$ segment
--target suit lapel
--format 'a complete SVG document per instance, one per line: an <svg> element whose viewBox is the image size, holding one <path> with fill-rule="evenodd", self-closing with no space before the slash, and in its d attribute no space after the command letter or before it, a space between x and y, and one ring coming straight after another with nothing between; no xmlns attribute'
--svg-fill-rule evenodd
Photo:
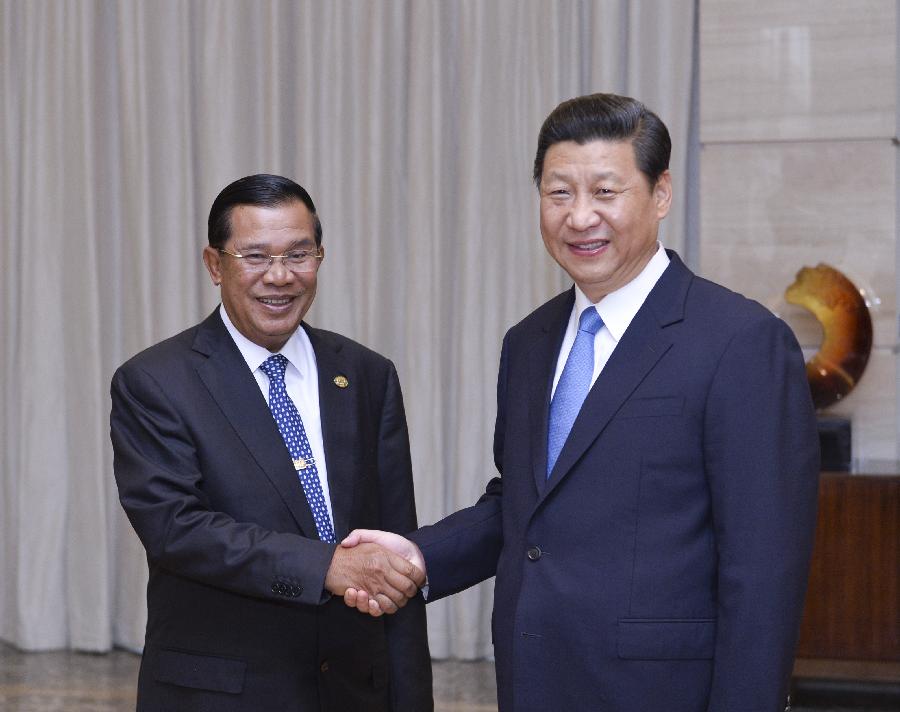
<svg viewBox="0 0 900 712"><path fill-rule="evenodd" d="M546 487L542 492L538 505L564 480L573 467L603 431L613 416L672 345L672 338L666 334L665 328L683 318L684 301L693 275L683 264L674 252L669 251L670 264L638 311L588 395L565 443ZM543 439L546 444L546 426Z"/></svg>
<svg viewBox="0 0 900 712"><path fill-rule="evenodd" d="M552 306L533 339L533 347L528 357L529 377L529 406L531 434L533 477L539 493L546 487L547 450L549 409L550 395L558 356L574 301L574 288L557 297L558 304Z"/></svg>
<svg viewBox="0 0 900 712"><path fill-rule="evenodd" d="M319 407L335 533L338 541L349 533L356 474L359 470L358 447L360 436L356 429L365 425L358 422L360 390L364 382L364 375L355 370L343 355L341 343L328 332L318 330L303 324L313 346L317 364L319 392ZM337 383L347 383L343 388Z"/></svg>
<svg viewBox="0 0 900 712"><path fill-rule="evenodd" d="M206 355L207 359L196 369L199 376L242 442L279 493L304 535L311 538L318 538L313 516L274 419L254 377L227 331L217 310L200 325L194 344L195 350Z"/></svg>

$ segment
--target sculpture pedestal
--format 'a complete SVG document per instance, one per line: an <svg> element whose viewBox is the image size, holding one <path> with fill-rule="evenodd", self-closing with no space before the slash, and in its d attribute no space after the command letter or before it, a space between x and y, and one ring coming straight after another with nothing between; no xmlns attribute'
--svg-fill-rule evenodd
<svg viewBox="0 0 900 712"><path fill-rule="evenodd" d="M849 472L852 459L851 445L852 439L851 421L847 418L832 416L819 416L817 420L821 455L821 467L822 471L839 472Z"/></svg>

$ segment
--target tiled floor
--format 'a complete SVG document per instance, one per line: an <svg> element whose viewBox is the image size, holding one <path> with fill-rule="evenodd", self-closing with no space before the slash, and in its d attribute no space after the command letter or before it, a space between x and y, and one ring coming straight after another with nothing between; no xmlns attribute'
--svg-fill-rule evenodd
<svg viewBox="0 0 900 712"><path fill-rule="evenodd" d="M125 652L116 652L101 655L67 652L33 653L26 654L0 643L0 712L126 712L134 709L134 689L139 661L138 656ZM493 665L489 662L444 662L434 662L435 698L436 712L496 712L496 695ZM864 712L859 709L817 708L817 712ZM812 708L795 708L795 712L812 712ZM890 712L873 708L865 712Z"/></svg>
<svg viewBox="0 0 900 712"><path fill-rule="evenodd" d="M0 712L125 712L135 709L135 688L139 657L131 653L118 651L103 655L71 652L22 653L0 642ZM434 666L436 712L497 712L493 664L489 663L436 662Z"/></svg>
<svg viewBox="0 0 900 712"><path fill-rule="evenodd" d="M134 709L134 688L139 658L133 654L122 652L100 655L61 652L24 654L0 643L0 710L5 712L120 712Z"/></svg>

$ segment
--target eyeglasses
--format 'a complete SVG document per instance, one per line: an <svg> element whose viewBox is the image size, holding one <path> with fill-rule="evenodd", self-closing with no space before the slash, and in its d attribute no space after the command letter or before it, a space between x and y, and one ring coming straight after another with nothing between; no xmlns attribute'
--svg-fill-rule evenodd
<svg viewBox="0 0 900 712"><path fill-rule="evenodd" d="M320 248L312 251L308 250L291 250L279 255L272 255L258 251L254 251L243 254L235 253L222 248L216 248L219 252L241 260L242 267L248 271L262 273L269 271L275 259L280 259L285 268L296 273L306 273L316 271L324 254Z"/></svg>

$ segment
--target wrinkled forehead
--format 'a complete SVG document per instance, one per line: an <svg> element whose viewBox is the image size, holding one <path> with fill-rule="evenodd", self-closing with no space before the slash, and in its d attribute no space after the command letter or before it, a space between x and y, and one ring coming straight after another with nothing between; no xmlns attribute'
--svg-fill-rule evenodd
<svg viewBox="0 0 900 712"><path fill-rule="evenodd" d="M261 244L285 244L315 242L315 217L301 201L291 201L279 205L265 206L246 204L239 204L232 207L229 214L231 240L235 242Z"/></svg>
<svg viewBox="0 0 900 712"><path fill-rule="evenodd" d="M566 180L576 178L594 180L626 180L641 175L632 142L627 140L614 140L597 139L586 142L563 141L552 144L547 150L542 167L541 180L542 184L554 180Z"/></svg>

